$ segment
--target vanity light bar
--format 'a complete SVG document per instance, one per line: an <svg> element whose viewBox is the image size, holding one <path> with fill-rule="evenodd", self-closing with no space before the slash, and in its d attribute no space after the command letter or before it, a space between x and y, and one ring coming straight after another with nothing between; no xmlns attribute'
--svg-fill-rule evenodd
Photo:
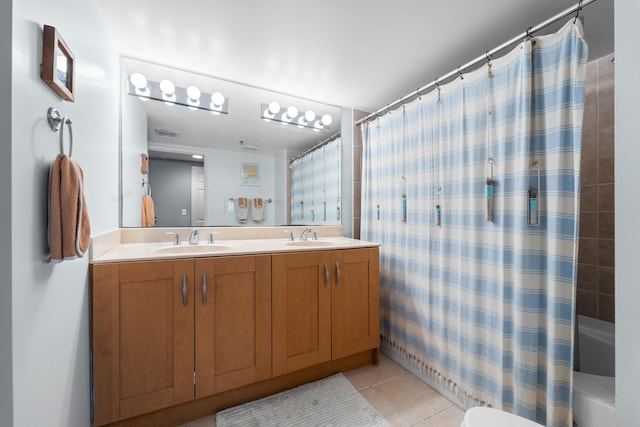
<svg viewBox="0 0 640 427"><path fill-rule="evenodd" d="M129 95L136 96L145 101L150 99L166 103L168 105L182 105L194 110L204 110L209 111L216 115L219 114L228 114L228 98L223 95L219 92L210 93L202 92L197 86L190 86L186 88L182 88L174 85L170 80L163 80L159 82L147 80L141 73L133 73L127 81L127 91Z"/></svg>
<svg viewBox="0 0 640 427"><path fill-rule="evenodd" d="M261 118L266 121L275 121L285 125L294 125L300 128L306 128L311 129L317 132L322 131L331 131L332 117L328 114L321 116L317 116L312 110L302 111L293 106L286 108L281 108L277 102L273 101L269 104L261 103Z"/></svg>

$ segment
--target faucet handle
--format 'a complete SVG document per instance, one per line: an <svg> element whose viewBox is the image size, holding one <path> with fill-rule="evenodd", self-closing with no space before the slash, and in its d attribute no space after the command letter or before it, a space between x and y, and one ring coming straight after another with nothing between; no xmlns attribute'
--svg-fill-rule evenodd
<svg viewBox="0 0 640 427"><path fill-rule="evenodd" d="M221 232L212 232L209 234L208 243L209 244L214 244L215 242L214 235L217 234L221 234Z"/></svg>
<svg viewBox="0 0 640 427"><path fill-rule="evenodd" d="M294 236L292 231L287 231L289 230L283 232L286 233L289 235L288 238L289 241L295 241Z"/></svg>
<svg viewBox="0 0 640 427"><path fill-rule="evenodd" d="M312 239L316 241L318 240L318 236L317 231L313 231Z"/></svg>
<svg viewBox="0 0 640 427"><path fill-rule="evenodd" d="M176 232L166 232L167 235L171 235L175 237L174 238L173 245L178 246L181 244L180 237L178 233Z"/></svg>

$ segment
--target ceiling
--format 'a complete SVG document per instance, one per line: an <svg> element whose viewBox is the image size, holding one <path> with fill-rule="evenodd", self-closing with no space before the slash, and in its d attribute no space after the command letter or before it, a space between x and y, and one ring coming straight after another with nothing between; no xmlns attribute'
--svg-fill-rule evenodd
<svg viewBox="0 0 640 427"><path fill-rule="evenodd" d="M406 0L399 2L384 1L328 0L313 3L288 0L248 0L244 1L194 0L183 2L172 0L98 0L109 28L123 56L166 65L208 76L336 106L343 106L365 111L374 111L415 90L576 3L576 0L466 0L450 1ZM613 0L598 0L584 9L586 39L589 45L591 60L614 52L613 33Z"/></svg>

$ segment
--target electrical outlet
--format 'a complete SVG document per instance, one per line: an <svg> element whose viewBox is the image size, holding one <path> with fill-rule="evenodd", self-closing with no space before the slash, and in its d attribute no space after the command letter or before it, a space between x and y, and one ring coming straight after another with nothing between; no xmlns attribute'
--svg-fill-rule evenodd
<svg viewBox="0 0 640 427"><path fill-rule="evenodd" d="M182 209L181 211L181 215L184 216L188 215L187 214L187 209Z"/></svg>
<svg viewBox="0 0 640 427"><path fill-rule="evenodd" d="M212 216L223 216L223 211L219 209L213 209L211 212Z"/></svg>

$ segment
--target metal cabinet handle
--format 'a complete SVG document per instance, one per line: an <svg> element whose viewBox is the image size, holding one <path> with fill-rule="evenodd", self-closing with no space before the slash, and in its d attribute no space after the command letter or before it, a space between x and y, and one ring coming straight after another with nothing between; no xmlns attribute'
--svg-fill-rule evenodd
<svg viewBox="0 0 640 427"><path fill-rule="evenodd" d="M324 287L327 288L329 280L329 272L327 263L325 261L324 265L325 273L325 280Z"/></svg>
<svg viewBox="0 0 640 427"><path fill-rule="evenodd" d="M337 272L336 283L336 288L339 284L340 278L341 278L341 274L340 270L339 263L340 262L336 261L336 268Z"/></svg>
<svg viewBox="0 0 640 427"><path fill-rule="evenodd" d="M182 291L183 301L183 306L185 306L186 307L188 302L187 299L187 278L186 273L183 273L183 281Z"/></svg>
<svg viewBox="0 0 640 427"><path fill-rule="evenodd" d="M206 272L203 272L203 276L202 293L203 293L202 298L202 304L205 305L206 305L207 286L206 281Z"/></svg>

